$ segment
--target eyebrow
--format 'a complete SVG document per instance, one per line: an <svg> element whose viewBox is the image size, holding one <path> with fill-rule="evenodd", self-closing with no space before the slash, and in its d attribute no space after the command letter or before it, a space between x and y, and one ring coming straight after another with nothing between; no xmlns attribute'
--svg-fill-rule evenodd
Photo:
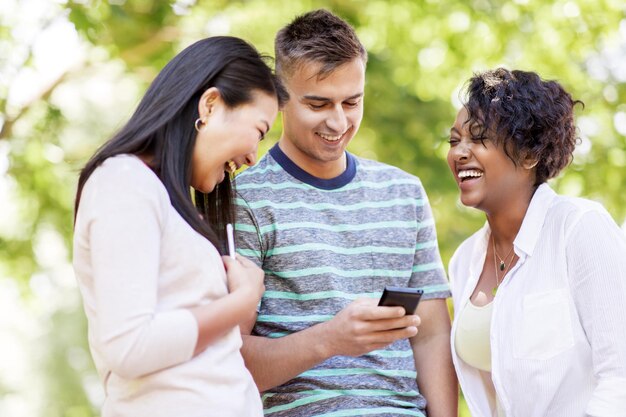
<svg viewBox="0 0 626 417"><path fill-rule="evenodd" d="M320 96L312 95L306 95L302 97L305 99L316 101L333 101L329 98ZM342 100L342 101L355 99L358 98L362 97L365 93L361 92Z"/></svg>
<svg viewBox="0 0 626 417"><path fill-rule="evenodd" d="M452 133L460 134L459 130L455 127L453 126L450 130L451 134Z"/></svg>

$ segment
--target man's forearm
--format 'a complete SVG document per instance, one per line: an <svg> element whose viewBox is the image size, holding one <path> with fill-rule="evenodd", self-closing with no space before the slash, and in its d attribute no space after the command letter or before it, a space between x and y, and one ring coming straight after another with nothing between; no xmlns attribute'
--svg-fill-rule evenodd
<svg viewBox="0 0 626 417"><path fill-rule="evenodd" d="M269 338L244 335L242 353L248 368L251 372L260 391L264 391L284 383L330 357L337 355L359 356L384 347L397 340L415 336L420 319L412 315L406 316L403 309L399 307L377 307L377 300L369 299L357 299L339 312L330 320L281 338Z"/></svg>
<svg viewBox="0 0 626 417"><path fill-rule="evenodd" d="M330 357L321 340L320 332L323 332L322 323L307 329L281 338L269 338L242 334L243 344L241 351L247 367L250 371L260 392L262 392L282 384L292 379L298 375L310 369L319 363Z"/></svg>

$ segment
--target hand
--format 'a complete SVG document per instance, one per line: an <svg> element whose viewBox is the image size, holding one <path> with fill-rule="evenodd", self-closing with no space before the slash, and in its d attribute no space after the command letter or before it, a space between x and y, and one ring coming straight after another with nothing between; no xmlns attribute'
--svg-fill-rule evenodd
<svg viewBox="0 0 626 417"><path fill-rule="evenodd" d="M406 315L403 307L379 307L376 299L357 299L342 310L332 319L324 324L326 337L323 339L328 349L327 356L342 355L359 356L377 349L381 349L397 340L413 337L417 334L421 319L416 315Z"/></svg>
<svg viewBox="0 0 626 417"><path fill-rule="evenodd" d="M264 273L262 269L257 266L251 261L244 257L237 255L235 261L228 256L222 256L224 264L226 270L229 293L233 293L237 291L242 291L249 292L254 299L257 305L265 290L264 281Z"/></svg>

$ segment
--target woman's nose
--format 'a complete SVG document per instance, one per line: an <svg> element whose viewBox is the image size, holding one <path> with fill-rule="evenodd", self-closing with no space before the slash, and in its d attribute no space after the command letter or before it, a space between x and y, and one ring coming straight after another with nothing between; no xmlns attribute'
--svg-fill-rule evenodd
<svg viewBox="0 0 626 417"><path fill-rule="evenodd" d="M469 159L471 152L470 148L468 144L463 142L461 142L453 148L453 155L455 160L459 161L463 161Z"/></svg>
<svg viewBox="0 0 626 417"><path fill-rule="evenodd" d="M257 157L257 155L256 150L253 152L249 153L245 155L244 160L245 164L249 166L251 166L255 165Z"/></svg>

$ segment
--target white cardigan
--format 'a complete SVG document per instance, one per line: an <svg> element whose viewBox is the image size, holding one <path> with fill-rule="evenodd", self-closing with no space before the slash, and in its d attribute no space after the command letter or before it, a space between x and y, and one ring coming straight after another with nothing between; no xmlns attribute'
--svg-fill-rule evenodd
<svg viewBox="0 0 626 417"><path fill-rule="evenodd" d="M626 416L626 238L607 212L598 204L582 199L558 196L546 183L537 188L513 245L519 260L499 288L494 302L491 329L492 377L496 391L507 417L541 417ZM449 268L455 311L461 311L473 292L482 270L490 234L487 224L459 246L451 260ZM452 343L453 359L460 384L473 417L487 417L492 415L479 372L458 358L454 343L457 325L456 319L452 328Z"/></svg>
<svg viewBox="0 0 626 417"><path fill-rule="evenodd" d="M226 274L219 253L211 243L192 229L172 206L165 188L156 175L135 156L124 155L107 159L90 177L84 187L75 225L73 262L88 321L88 339L93 358L105 389L106 397L102 412L102 417L173 416L198 416L261 417L262 409L259 394L239 352L241 341L238 327L234 328L200 354L193 357L198 334L198 324L188 308L209 303L227 294Z"/></svg>

